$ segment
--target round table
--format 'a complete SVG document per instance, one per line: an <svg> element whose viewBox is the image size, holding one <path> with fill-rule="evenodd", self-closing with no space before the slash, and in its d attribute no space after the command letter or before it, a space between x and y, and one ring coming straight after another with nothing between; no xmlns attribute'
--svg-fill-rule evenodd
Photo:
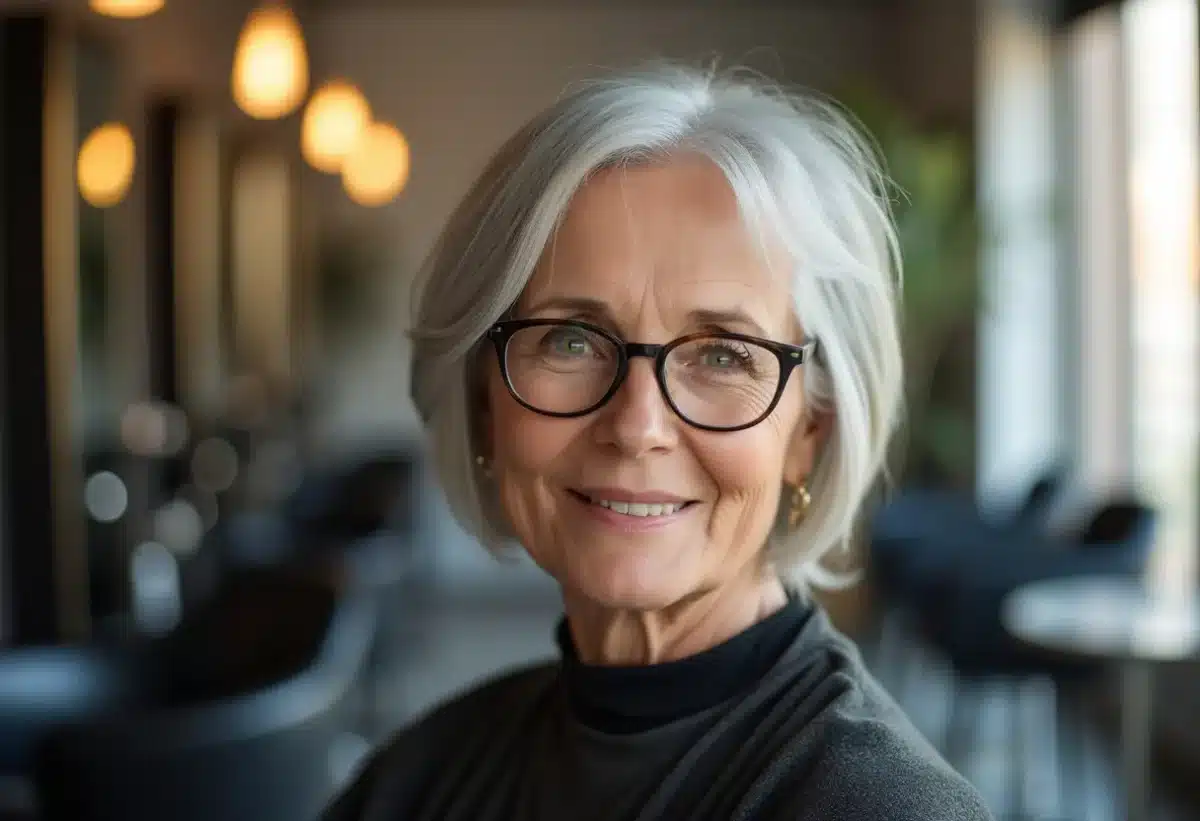
<svg viewBox="0 0 1200 821"><path fill-rule="evenodd" d="M1148 821L1149 805L1153 678L1152 673L1155 663L1180 661L1200 656L1200 601L1195 596L1151 594L1138 579L1125 577L1075 577L1034 582L1013 592L1004 603L1002 618L1006 629L1018 640L1039 648L1066 655L1115 662L1121 669L1121 762L1124 775L1127 821Z"/></svg>

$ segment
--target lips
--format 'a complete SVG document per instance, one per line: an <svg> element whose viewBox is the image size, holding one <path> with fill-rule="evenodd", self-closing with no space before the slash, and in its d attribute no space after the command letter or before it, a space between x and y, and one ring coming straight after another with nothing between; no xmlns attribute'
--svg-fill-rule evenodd
<svg viewBox="0 0 1200 821"><path fill-rule="evenodd" d="M659 503L634 503L601 499L592 501L591 503L625 515L640 517L653 517L671 515L684 507L688 503L675 504L669 503L665 504Z"/></svg>
<svg viewBox="0 0 1200 821"><path fill-rule="evenodd" d="M689 500L673 497L669 498L662 494L645 494L646 499L636 498L637 494L617 493L609 494L571 490L571 494L582 501L627 516L639 518L650 518L670 516L694 504L696 500ZM620 495L628 498L608 498L609 495Z"/></svg>

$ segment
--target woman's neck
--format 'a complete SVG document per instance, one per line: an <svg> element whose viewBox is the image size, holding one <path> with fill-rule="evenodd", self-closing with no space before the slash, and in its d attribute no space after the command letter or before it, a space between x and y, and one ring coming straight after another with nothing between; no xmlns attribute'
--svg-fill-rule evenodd
<svg viewBox="0 0 1200 821"><path fill-rule="evenodd" d="M705 651L727 640L778 611L787 603L787 594L780 580L773 575L732 583L688 597L665 609L650 611L607 608L580 598L563 595L571 637L581 661L589 665L612 666L642 666L679 660Z"/></svg>

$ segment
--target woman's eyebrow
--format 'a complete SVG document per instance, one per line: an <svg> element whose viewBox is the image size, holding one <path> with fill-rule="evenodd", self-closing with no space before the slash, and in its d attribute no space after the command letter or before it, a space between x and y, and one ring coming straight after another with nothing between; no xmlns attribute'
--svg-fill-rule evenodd
<svg viewBox="0 0 1200 821"><path fill-rule="evenodd" d="M688 316L690 324L701 326L716 326L721 327L732 326L742 326L748 328L752 334L765 337L768 335L765 329L747 313L739 309L712 310L706 309L698 309L690 312Z"/></svg>
<svg viewBox="0 0 1200 821"><path fill-rule="evenodd" d="M607 303L597 299L584 297L563 297L550 298L536 302L525 309L526 314L534 315L549 311L568 313L589 316L612 323L615 319ZM687 316L689 325L719 327L740 326L752 334L765 337L769 336L763 326L742 309L696 309L689 312Z"/></svg>
<svg viewBox="0 0 1200 821"><path fill-rule="evenodd" d="M528 314L536 314L546 311L556 311L587 315L612 320L612 312L606 303L597 299L581 297L553 297L532 304L525 309Z"/></svg>

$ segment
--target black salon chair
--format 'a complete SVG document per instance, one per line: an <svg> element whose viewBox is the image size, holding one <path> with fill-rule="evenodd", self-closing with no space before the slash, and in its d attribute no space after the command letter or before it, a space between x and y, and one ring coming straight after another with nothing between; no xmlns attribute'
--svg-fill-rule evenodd
<svg viewBox="0 0 1200 821"><path fill-rule="evenodd" d="M415 648L422 633L413 620L420 609L415 603L432 572L424 519L429 489L419 451L401 446L377 448L313 472L279 509L238 516L225 523L218 537L226 566L307 566L342 575L349 584L376 598L382 615L367 674L361 732L375 737L390 730L380 705L385 688L393 705L399 697L392 673Z"/></svg>
<svg viewBox="0 0 1200 821"><path fill-rule="evenodd" d="M924 639L938 651L954 670L954 693L948 725L947 749L954 759L975 747L974 722L984 698L998 690L1006 693L1010 704L1019 704L1025 686L1033 684L1057 696L1090 681L1105 671L1104 663L1073 660L1029 648L1008 633L1002 619L1003 602L1023 585L1045 580L1089 576L1139 577L1144 572L1153 544L1157 521L1156 512L1133 498L1112 497L1098 504L1076 533L1055 537L1010 539L999 533L981 534L953 545L959 560L916 585L913 603ZM1022 771L1019 758L1010 759L1010 802L1019 807L1023 793L1019 778ZM1074 807L1070 819L1084 818ZM1066 728L1043 728L1046 734Z"/></svg>
<svg viewBox="0 0 1200 821"><path fill-rule="evenodd" d="M160 704L77 723L54 731L38 751L35 780L42 821L302 821L316 817L338 787L348 768L338 757L357 742L347 733L357 712L357 681L367 658L375 627L376 605L370 598L344 592L336 581L262 571L242 573L197 614L148 653L162 689Z"/></svg>
<svg viewBox="0 0 1200 821"><path fill-rule="evenodd" d="M145 700L145 681L119 648L104 645L88 646L73 645L10 648L0 651L0 821L36 821L37 800L32 781L35 753L40 742L55 730L73 723L127 709Z"/></svg>
<svg viewBox="0 0 1200 821"><path fill-rule="evenodd" d="M1013 510L1001 515L986 515L968 494L934 490L914 490L903 493L883 506L872 519L870 542L870 564L872 580L884 595L902 605L910 605L920 583L961 560L960 543L987 540L1021 541L1038 536L1051 506L1067 485L1067 472L1064 466L1056 465L1041 474L1032 484L1022 500Z"/></svg>
<svg viewBox="0 0 1200 821"><path fill-rule="evenodd" d="M0 777L23 777L30 774L36 745L46 734L62 726L124 709L145 699L146 683L136 672L126 655L111 646L20 646L0 651Z"/></svg>

